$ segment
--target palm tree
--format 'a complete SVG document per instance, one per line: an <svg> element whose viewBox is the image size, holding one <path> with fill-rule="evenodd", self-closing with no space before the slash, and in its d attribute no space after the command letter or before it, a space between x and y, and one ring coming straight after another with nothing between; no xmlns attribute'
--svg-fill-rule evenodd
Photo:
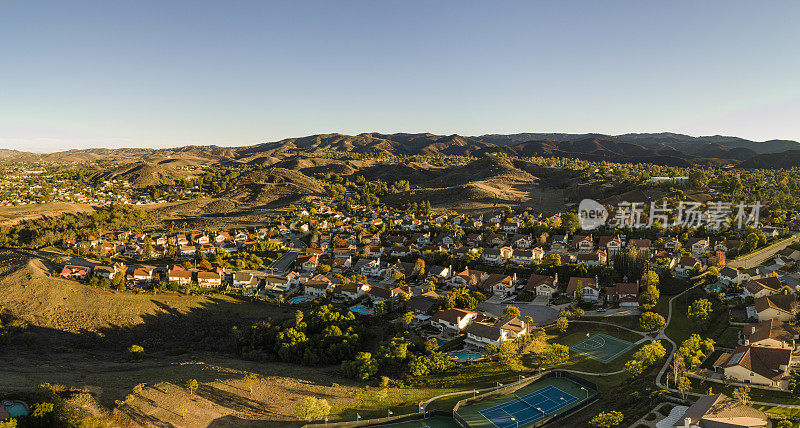
<svg viewBox="0 0 800 428"><path fill-rule="evenodd" d="M280 294L276 297L275 301L278 305L279 307L283 302L284 304L285 299L283 295L281 294Z"/></svg>
<svg viewBox="0 0 800 428"><path fill-rule="evenodd" d="M526 316L525 319L527 325L527 329L530 334L531 326L533 324L533 320L531 316Z"/></svg>

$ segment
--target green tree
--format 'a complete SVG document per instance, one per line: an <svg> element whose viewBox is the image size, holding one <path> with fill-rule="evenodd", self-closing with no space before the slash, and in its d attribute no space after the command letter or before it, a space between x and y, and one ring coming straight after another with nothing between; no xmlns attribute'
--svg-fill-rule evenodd
<svg viewBox="0 0 800 428"><path fill-rule="evenodd" d="M556 321L556 327L559 331L563 333L567 330L569 326L569 322L567 317L563 315L559 315Z"/></svg>
<svg viewBox="0 0 800 428"><path fill-rule="evenodd" d="M520 316L520 311L518 307L510 305L506 305L503 309L503 313L506 318L511 318Z"/></svg>
<svg viewBox="0 0 800 428"><path fill-rule="evenodd" d="M644 365L642 361L638 360L630 360L625 363L624 369L631 377L635 377L641 374L644 370Z"/></svg>
<svg viewBox="0 0 800 428"><path fill-rule="evenodd" d="M642 330L648 332L656 331L662 329L665 325L665 320L663 316L657 313L653 312L644 312L639 319L639 325Z"/></svg>
<svg viewBox="0 0 800 428"><path fill-rule="evenodd" d="M190 391L190 395L193 395L195 391L198 387L199 385L197 380L195 379L189 379L186 383L186 388Z"/></svg>
<svg viewBox="0 0 800 428"><path fill-rule="evenodd" d="M658 302L660 297L660 293L656 285L649 284L643 290L639 297L639 302L642 309L646 311L652 310Z"/></svg>
<svg viewBox="0 0 800 428"><path fill-rule="evenodd" d="M751 401L750 394L750 388L747 386L741 386L737 388L732 392L732 398L736 400L740 403L744 405L749 405Z"/></svg>
<svg viewBox="0 0 800 428"><path fill-rule="evenodd" d="M624 417L622 413L618 411L610 411L606 412L602 412L600 413L590 420L590 425L594 427L601 428L610 428L615 427L619 425L623 422Z"/></svg>
<svg viewBox="0 0 800 428"><path fill-rule="evenodd" d="M408 325L412 322L414 318L414 314L411 312L405 312L400 318L403 324L407 326Z"/></svg>
<svg viewBox="0 0 800 428"><path fill-rule="evenodd" d="M280 306L285 302L285 298L283 294L280 294L276 297L275 302L278 306Z"/></svg>
<svg viewBox="0 0 800 428"><path fill-rule="evenodd" d="M144 358L145 354L143 347L136 345L130 345L126 351L126 356L129 361L138 361Z"/></svg>
<svg viewBox="0 0 800 428"><path fill-rule="evenodd" d="M694 324L698 326L701 331L703 331L708 327L711 317L713 309L712 304L708 299L698 299L693 302L687 311L687 316Z"/></svg>
<svg viewBox="0 0 800 428"><path fill-rule="evenodd" d="M326 399L319 399L315 397L306 397L297 404L295 408L295 416L300 420L308 422L317 420L321 420L330 414L331 408Z"/></svg>
<svg viewBox="0 0 800 428"><path fill-rule="evenodd" d="M547 367L554 367L569 360L569 347L561 344L550 344L546 346L541 355L542 366Z"/></svg>
<svg viewBox="0 0 800 428"><path fill-rule="evenodd" d="M561 224L564 230L567 234L571 235L580 228L579 220L577 214L573 213L568 213L562 216L562 222Z"/></svg>
<svg viewBox="0 0 800 428"><path fill-rule="evenodd" d="M632 359L642 361L644 366L648 366L652 365L661 359L666 355L666 350L663 346L660 341L653 341L647 344L646 344L633 354Z"/></svg>
<svg viewBox="0 0 800 428"><path fill-rule="evenodd" d="M359 352L356 356L354 360L346 361L342 362L342 370L349 377L361 380L367 380L377 373L378 369L378 365L377 361L373 359L371 354L367 352Z"/></svg>

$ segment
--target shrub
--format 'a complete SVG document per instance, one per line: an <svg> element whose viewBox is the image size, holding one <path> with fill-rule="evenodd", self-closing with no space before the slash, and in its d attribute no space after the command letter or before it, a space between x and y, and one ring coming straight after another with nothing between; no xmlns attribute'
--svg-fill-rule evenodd
<svg viewBox="0 0 800 428"><path fill-rule="evenodd" d="M126 356L129 361L138 361L144 358L145 354L144 350L141 346L137 345L132 345L127 348L126 352Z"/></svg>

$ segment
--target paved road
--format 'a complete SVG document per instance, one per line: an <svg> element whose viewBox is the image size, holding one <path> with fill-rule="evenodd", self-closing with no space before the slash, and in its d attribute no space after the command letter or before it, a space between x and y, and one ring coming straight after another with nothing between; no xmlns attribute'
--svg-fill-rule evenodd
<svg viewBox="0 0 800 428"><path fill-rule="evenodd" d="M559 312L552 307L511 302L503 303L493 303L486 301L481 303L477 306L477 310L490 314L496 317L503 317L503 309L506 305L510 305L518 307L520 311L522 320L529 315L533 320L533 324L540 325L549 324L555 321Z"/></svg>
<svg viewBox="0 0 800 428"><path fill-rule="evenodd" d="M800 233L796 233L795 235L776 244L763 251L741 259L733 260L726 265L735 269L740 268L751 268L757 266L765 260L771 257L776 253L782 250L800 238Z"/></svg>
<svg viewBox="0 0 800 428"><path fill-rule="evenodd" d="M270 268L280 272L284 272L288 271L294 261L301 252L298 250L292 250L287 252L277 260L273 262Z"/></svg>

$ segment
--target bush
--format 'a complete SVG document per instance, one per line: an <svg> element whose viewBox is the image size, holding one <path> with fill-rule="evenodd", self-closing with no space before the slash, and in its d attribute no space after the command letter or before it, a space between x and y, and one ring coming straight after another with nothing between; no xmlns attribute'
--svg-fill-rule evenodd
<svg viewBox="0 0 800 428"><path fill-rule="evenodd" d="M657 411L664 416L668 416L670 412L674 407L674 405L669 403L668 403L664 405Z"/></svg>
<svg viewBox="0 0 800 428"><path fill-rule="evenodd" d="M656 414L652 412L651 412L647 414L644 419L648 421L652 421L656 419Z"/></svg>
<svg viewBox="0 0 800 428"><path fill-rule="evenodd" d="M127 348L126 353L126 358L130 361L138 361L144 358L145 354L144 350L141 346L137 345L132 345Z"/></svg>

